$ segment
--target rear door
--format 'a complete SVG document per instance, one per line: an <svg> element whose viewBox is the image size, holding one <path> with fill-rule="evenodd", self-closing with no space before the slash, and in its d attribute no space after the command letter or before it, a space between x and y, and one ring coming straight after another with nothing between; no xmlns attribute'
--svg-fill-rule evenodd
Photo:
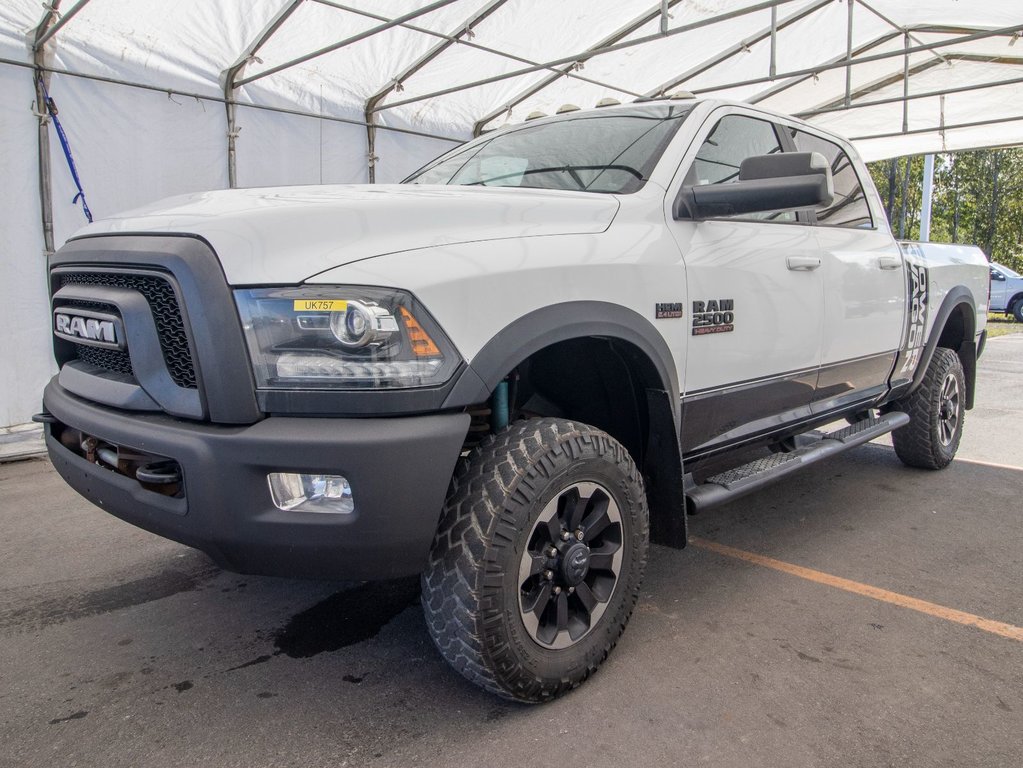
<svg viewBox="0 0 1023 768"><path fill-rule="evenodd" d="M819 413L873 398L887 391L889 377L901 344L907 304L907 280L902 252L895 242L879 210L876 217L868 200L865 180L860 180L856 166L846 150L835 142L806 130L788 127L787 131L797 152L820 152L831 165L836 197L831 205L817 210L814 230L823 262L820 272L824 285L823 337L820 374L812 410Z"/></svg>
<svg viewBox="0 0 1023 768"><path fill-rule="evenodd" d="M774 124L763 116L734 106L712 112L687 152L667 196L667 221L683 255L690 304L687 308L689 327L683 400L683 452L701 452L718 445L735 443L809 416L820 360L823 290L817 242L807 221L792 213L759 214L697 221L672 219L671 204L683 184L727 184L737 179L740 162L747 157L782 152L782 142Z"/></svg>

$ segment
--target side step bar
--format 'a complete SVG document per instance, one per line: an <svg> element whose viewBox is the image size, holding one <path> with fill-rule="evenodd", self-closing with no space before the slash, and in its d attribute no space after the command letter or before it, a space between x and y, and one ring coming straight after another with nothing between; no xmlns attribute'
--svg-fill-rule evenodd
<svg viewBox="0 0 1023 768"><path fill-rule="evenodd" d="M797 448L752 461L709 478L703 483L686 489L689 512L694 513L729 502L816 462L877 438L909 423L909 416L904 412L893 411L876 417L872 417L831 433L812 432L799 436Z"/></svg>

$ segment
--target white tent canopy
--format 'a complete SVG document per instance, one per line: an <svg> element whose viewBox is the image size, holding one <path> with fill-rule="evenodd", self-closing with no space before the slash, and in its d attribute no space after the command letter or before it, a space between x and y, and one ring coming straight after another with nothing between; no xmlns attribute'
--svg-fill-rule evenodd
<svg viewBox="0 0 1023 768"><path fill-rule="evenodd" d="M565 102L587 107L608 96L624 101L681 89L704 95L741 99L800 116L852 138L865 158L1023 143L1023 6L1019 0L768 0L133 0L3 1L0 12L0 198L4 252L0 313L8 332L0 341L0 425L18 423L38 408L40 388L51 370L43 252L59 245L84 222L60 144L48 120L39 120L36 81L42 75L56 103L92 210L99 217L164 196L207 188L297 183L394 181L472 133L520 121L533 110L551 113Z"/></svg>

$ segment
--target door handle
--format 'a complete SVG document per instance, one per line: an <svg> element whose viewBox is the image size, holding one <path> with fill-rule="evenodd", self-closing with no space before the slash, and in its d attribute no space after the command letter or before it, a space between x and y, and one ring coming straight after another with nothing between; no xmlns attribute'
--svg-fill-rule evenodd
<svg viewBox="0 0 1023 768"><path fill-rule="evenodd" d="M820 267L822 263L820 257L800 256L788 256L786 260L787 268L794 271L811 271Z"/></svg>
<svg viewBox="0 0 1023 768"><path fill-rule="evenodd" d="M893 270L901 268L901 259L893 256L881 256L879 259L879 265L882 270Z"/></svg>

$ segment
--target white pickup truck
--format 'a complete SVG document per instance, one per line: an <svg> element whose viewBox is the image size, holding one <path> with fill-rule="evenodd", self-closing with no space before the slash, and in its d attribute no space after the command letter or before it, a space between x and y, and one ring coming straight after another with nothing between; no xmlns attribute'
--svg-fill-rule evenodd
<svg viewBox="0 0 1023 768"><path fill-rule="evenodd" d="M1023 322L1023 276L1006 266L1000 264L992 263L990 267L990 311L1010 314L1019 322Z"/></svg>
<svg viewBox="0 0 1023 768"><path fill-rule="evenodd" d="M172 199L91 225L59 249L50 266L57 375L45 389L42 420L52 463L71 486L103 509L148 530L203 550L225 567L240 572L323 578L376 579L420 573L427 625L443 656L466 677L499 695L523 701L547 701L586 680L616 644L637 601L649 542L684 547L688 515L732 499L892 430L896 454L909 466L938 469L953 460L973 397L988 303L988 262L977 248L895 243L866 169L848 142L799 121L737 102L666 99L561 114L487 134L440 157L399 185L228 190Z"/></svg>

